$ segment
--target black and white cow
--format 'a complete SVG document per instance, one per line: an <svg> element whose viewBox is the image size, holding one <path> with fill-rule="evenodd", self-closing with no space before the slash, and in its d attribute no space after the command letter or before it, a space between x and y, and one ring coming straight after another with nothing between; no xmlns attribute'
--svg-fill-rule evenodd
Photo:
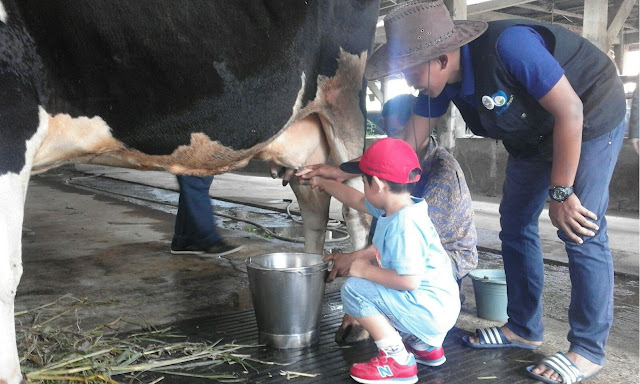
<svg viewBox="0 0 640 384"><path fill-rule="evenodd" d="M253 157L292 168L325 161L338 163L361 155L364 142L364 67L378 15L378 0L201 0L181 1L159 0L0 0L0 384L16 384L21 382L14 327L14 299L22 272L21 251L21 230L26 191L30 175L72 161L203 175L219 174L245 165ZM299 200L305 224L306 251L322 251L329 201L329 195L293 185ZM345 216L352 232L362 218L349 211ZM353 246L359 248L365 245L361 235Z"/></svg>

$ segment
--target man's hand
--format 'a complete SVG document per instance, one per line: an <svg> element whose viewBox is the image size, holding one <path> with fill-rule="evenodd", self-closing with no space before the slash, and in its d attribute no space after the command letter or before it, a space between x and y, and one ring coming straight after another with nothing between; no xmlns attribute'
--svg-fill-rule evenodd
<svg viewBox="0 0 640 384"><path fill-rule="evenodd" d="M597 220L597 216L592 212L582 206L578 197L574 194L562 203L551 201L549 208L549 214L552 224L559 229L565 232L568 237L573 241L579 244L584 243L578 235L593 237L599 227L588 219Z"/></svg>
<svg viewBox="0 0 640 384"><path fill-rule="evenodd" d="M325 164L315 164L313 165L307 165L304 169L299 171L295 174L299 179L300 184L306 184L302 181L318 176L328 179L334 180L339 182L343 182L347 178L345 173L343 172L337 167Z"/></svg>

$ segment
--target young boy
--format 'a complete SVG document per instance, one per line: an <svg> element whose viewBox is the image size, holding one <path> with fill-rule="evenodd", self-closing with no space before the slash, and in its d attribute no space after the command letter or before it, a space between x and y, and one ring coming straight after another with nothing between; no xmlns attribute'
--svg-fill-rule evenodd
<svg viewBox="0 0 640 384"><path fill-rule="evenodd" d="M310 186L321 188L348 206L376 217L378 222L373 238L373 244L376 250L376 262L362 258L354 260L349 271L350 278L345 281L341 293L345 313L353 316L370 334L379 349L379 355L367 362L353 365L350 372L353 379L362 383L414 383L418 380L416 362L437 367L445 361L442 343L446 334L454 325L460 310L459 291L451 271L451 263L428 216L426 201L410 196L407 184L419 181L421 171L418 159L413 149L403 140L387 138L376 142L364 153L360 161L344 163L340 168L347 173L364 174L364 194L339 182L318 177L310 178Z"/></svg>

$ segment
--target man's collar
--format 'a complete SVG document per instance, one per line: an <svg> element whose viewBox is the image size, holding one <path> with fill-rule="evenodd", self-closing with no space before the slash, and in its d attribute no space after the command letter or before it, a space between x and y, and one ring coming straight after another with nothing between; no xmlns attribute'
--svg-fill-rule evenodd
<svg viewBox="0 0 640 384"><path fill-rule="evenodd" d="M461 54L462 76L461 95L472 95L474 92L474 81L473 66L472 62L470 49L468 44L461 47Z"/></svg>

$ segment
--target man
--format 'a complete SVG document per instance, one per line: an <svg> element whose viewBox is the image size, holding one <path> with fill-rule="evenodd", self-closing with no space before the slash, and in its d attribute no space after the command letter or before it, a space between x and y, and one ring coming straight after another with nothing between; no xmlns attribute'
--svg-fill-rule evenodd
<svg viewBox="0 0 640 384"><path fill-rule="evenodd" d="M606 232L607 224L604 216L608 203L608 188L624 135L624 91L613 64L607 56L591 43L561 27L523 20L505 20L489 23L474 21L453 21L442 1L419 0L402 4L384 17L387 43L373 54L364 72L369 81L402 71L408 84L421 91L411 123L416 129L405 131L408 143L422 143L452 100L475 134L502 140L509 154L500 210L502 250L508 290L508 323L501 327L479 330L475 337L466 338L465 343L475 348L518 347L536 349L543 341L542 308L541 296L544 272L538 225L539 216L550 195L549 215L567 250L572 288L569 315L569 353L557 354L526 370L539 381L573 383L596 374L605 363L604 349L613 318L613 265Z"/></svg>
<svg viewBox="0 0 640 384"><path fill-rule="evenodd" d="M209 196L209 190L213 180L213 176L205 177L200 177L184 175L178 175L177 179L180 189L179 202L175 225L175 231L170 250L172 254L190 254L208 256L224 256L240 250L243 246L231 244L223 239L217 230Z"/></svg>

